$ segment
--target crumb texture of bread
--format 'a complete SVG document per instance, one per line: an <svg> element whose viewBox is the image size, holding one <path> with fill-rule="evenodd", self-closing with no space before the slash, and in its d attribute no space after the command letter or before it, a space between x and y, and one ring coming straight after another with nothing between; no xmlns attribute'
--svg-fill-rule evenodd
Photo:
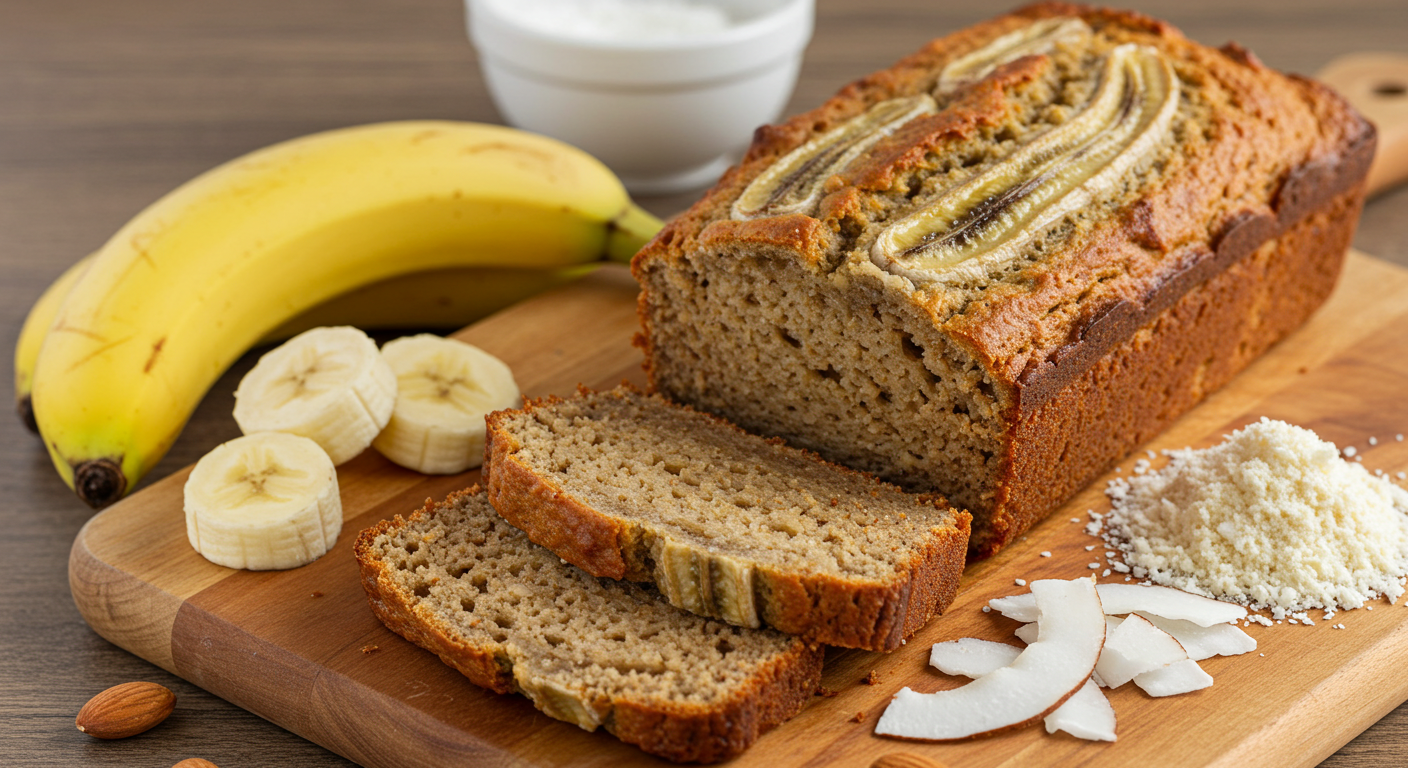
<svg viewBox="0 0 1408 768"><path fill-rule="evenodd" d="M1358 218L1375 132L1339 95L1312 81L1271 71L1241 47L1208 48L1188 40L1168 24L1134 13L1051 2L1034 5L936 41L891 68L855 81L818 109L759 131L747 156L689 211L673 220L634 260L647 377L652 391L915 491L938 493L974 516L969 557L989 557L1301 324L1329 295ZM924 97L935 105L897 124L880 119Z"/></svg>
<svg viewBox="0 0 1408 768"><path fill-rule="evenodd" d="M741 628L681 611L666 604L654 590L632 583L592 577L535 544L496 514L478 486L406 517L399 516L362 532L354 548L373 613L391 630L434 653L481 686L499 693L522 692L545 714L592 731L599 727L647 752L679 762L716 762L739 754L762 733L799 712L819 683L823 649L775 631Z"/></svg>
<svg viewBox="0 0 1408 768"><path fill-rule="evenodd" d="M673 605L748 627L767 626L825 644L881 650L893 649L952 601L963 566L970 517L939 499L907 493L864 474L825 462L814 454L751 435L718 418L624 386L607 392L582 391L570 399L548 398L490 415L485 480L494 508L534 540L598 576L652 582Z"/></svg>

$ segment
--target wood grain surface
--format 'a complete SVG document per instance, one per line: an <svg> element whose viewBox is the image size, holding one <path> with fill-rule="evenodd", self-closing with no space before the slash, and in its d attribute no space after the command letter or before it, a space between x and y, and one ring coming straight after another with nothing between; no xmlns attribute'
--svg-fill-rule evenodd
<svg viewBox="0 0 1408 768"><path fill-rule="evenodd" d="M193 683L370 768L430 768L437 765L642 766L662 763L606 735L543 719L522 696L499 696L476 688L438 659L384 629L368 610L350 551L357 531L479 480L477 471L454 477L428 477L404 470L369 452L338 469L346 524L335 548L310 566L281 572L235 571L208 563L185 544L182 497L185 469L98 514L78 535L69 566L74 598L97 633ZM1098 761L1167 766L1312 766L1408 697L1408 672L1394 662L1408 652L1408 613L1381 600L1376 611L1352 611L1315 626L1251 627L1258 653L1201 662L1216 681L1212 688L1177 698L1154 699L1129 686L1110 692L1121 736L1114 746L1047 734L1039 727L957 745L904 744L905 750L952 765L1073 766ZM1355 254L1334 297L1311 322L1148 447L1153 450L1214 443L1226 432L1264 415L1307 426L1331 441L1362 448L1365 466L1395 473L1408 468L1408 444L1392 438L1408 428L1408 271ZM980 611L988 599L1025 591L1016 580L1084 577L1100 543L1085 532L1086 510L1108 511L1101 480L991 560L969 567L951 609L892 654L829 649L822 685L832 693L814 698L798 717L769 733L732 765L865 765L901 746L870 734L889 697L903 685L927 692L961 683L928 670L928 647L961 636L1007 641L1018 623ZM622 268L612 267L568 288L524 302L457 335L506 360L527 396L570 393L579 382L602 387L626 378L641 384L639 353L633 347L635 286Z"/></svg>
<svg viewBox="0 0 1408 768"><path fill-rule="evenodd" d="M302 0L298 2L189 0L0 0L0 339L13 343L27 308L63 269L97 247L137 211L180 183L213 166L258 147L313 131L380 120L431 117L498 122L463 31L463 8L452 0ZM349 762L110 644L88 629L71 601L66 573L70 546L91 513L60 483L37 441L12 418L0 418L0 691L0 764L32 766L167 766L196 755L222 766L349 766ZM1408 4L1398 0L1152 0L1127 4L1173 22L1192 38L1212 44L1237 39L1274 68L1315 73L1336 57L1369 50L1408 55ZM818 25L789 111L812 107L841 85L936 37L1018 3L961 4L911 0L818 0ZM162 682L179 695L175 715L155 730L120 742L99 742L75 731L72 719L84 701L105 687L139 678ZM251 353L220 380L147 484L169 477L217 444L239 434L230 414L234 386L256 357ZM1408 187L1378 196L1366 206L1356 243L1359 249L1408 266ZM1337 768L1400 764L1408 746L1408 707L1399 707L1324 763ZM662 216L681 210L691 194L642 201ZM1176 431L1165 438L1171 446L1193 439ZM1212 413L1225 401L1216 395L1201 412ZM13 379L7 354L0 375Z"/></svg>

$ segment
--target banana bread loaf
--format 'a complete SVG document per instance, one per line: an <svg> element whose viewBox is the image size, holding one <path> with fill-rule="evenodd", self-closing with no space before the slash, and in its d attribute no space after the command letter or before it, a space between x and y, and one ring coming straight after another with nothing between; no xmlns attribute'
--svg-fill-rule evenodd
<svg viewBox="0 0 1408 768"><path fill-rule="evenodd" d="M490 413L484 475L491 504L510 522L561 557L595 575L652 582L674 606L748 627L765 625L821 643L876 650L893 650L953 600L963 568L969 518L938 499L909 494L871 477L824 462L812 454L751 435L719 419L624 386L612 391L528 402L523 409Z"/></svg>
<svg viewBox="0 0 1408 768"><path fill-rule="evenodd" d="M627 582L599 580L562 561L499 518L477 486L404 518L400 516L363 531L353 547L373 612L390 629L434 653L478 685L500 693L523 692L543 713L593 731L599 726L650 753L680 762L716 762L740 753L762 733L799 712L819 685L823 649L777 632L740 628L696 616L667 605L654 590Z"/></svg>
<svg viewBox="0 0 1408 768"><path fill-rule="evenodd" d="M1311 80L1272 72L1235 43L1216 50L1189 41L1167 24L1133 13L1045 2L939 40L886 70L855 82L816 110L759 130L746 157L688 212L673 221L634 259L647 375L654 391L914 490L936 491L974 515L970 557L997 551L1302 323L1331 291L1357 220L1375 131L1336 94Z"/></svg>

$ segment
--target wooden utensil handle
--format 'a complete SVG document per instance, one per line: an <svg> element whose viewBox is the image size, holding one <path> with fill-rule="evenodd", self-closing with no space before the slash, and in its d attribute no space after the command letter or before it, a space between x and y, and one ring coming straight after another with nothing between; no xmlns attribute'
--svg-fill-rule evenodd
<svg viewBox="0 0 1408 768"><path fill-rule="evenodd" d="M1370 196L1408 179L1408 55L1370 52L1349 55L1333 60L1318 74L1318 78L1340 92L1378 128L1378 148L1368 179L1368 189Z"/></svg>

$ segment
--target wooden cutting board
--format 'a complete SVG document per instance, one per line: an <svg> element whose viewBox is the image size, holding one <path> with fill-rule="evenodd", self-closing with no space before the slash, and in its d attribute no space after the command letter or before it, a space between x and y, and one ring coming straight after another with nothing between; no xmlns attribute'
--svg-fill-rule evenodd
<svg viewBox="0 0 1408 768"><path fill-rule="evenodd" d="M660 763L602 732L589 733L539 714L522 696L489 694L380 625L368 610L350 550L358 530L477 481L478 473L430 478L394 466L371 451L339 469L346 521L335 550L309 566L285 572L241 572L213 565L194 552L186 541L181 498L186 469L98 514L82 529L72 549L69 580L84 619L103 637L173 673L365 766L622 766ZM1179 697L1153 700L1131 685L1110 693L1120 736L1115 744L1085 742L1036 727L967 743L931 745L876 738L871 731L890 696L905 684L925 692L962 684L926 667L929 645L967 635L1008 641L1017 623L979 610L992 597L1027 591L1013 580L1086 576L1104 549L1083 532L1087 511L1108 509L1102 490L1110 473L997 557L969 568L953 606L896 653L830 651L825 665L824 689L796 718L765 735L735 765L867 766L883 755L901 752L931 757L949 766L1075 766L1091 762L1153 766L1313 766L1408 697L1408 610L1379 601L1374 609L1342 613L1330 624L1247 629L1261 644L1257 653L1201 662L1216 681L1214 687ZM1342 446L1356 445L1367 468L1408 471L1408 445L1394 436L1408 431L1408 271L1352 252L1337 293L1306 326L1144 448L1155 450L1212 444L1232 429L1264 415L1304 425ZM635 285L621 269L606 268L581 283L512 308L457 334L510 362L525 394L568 393L579 383L598 388L641 379L639 354L633 347ZM1121 463L1126 475L1142 452Z"/></svg>

